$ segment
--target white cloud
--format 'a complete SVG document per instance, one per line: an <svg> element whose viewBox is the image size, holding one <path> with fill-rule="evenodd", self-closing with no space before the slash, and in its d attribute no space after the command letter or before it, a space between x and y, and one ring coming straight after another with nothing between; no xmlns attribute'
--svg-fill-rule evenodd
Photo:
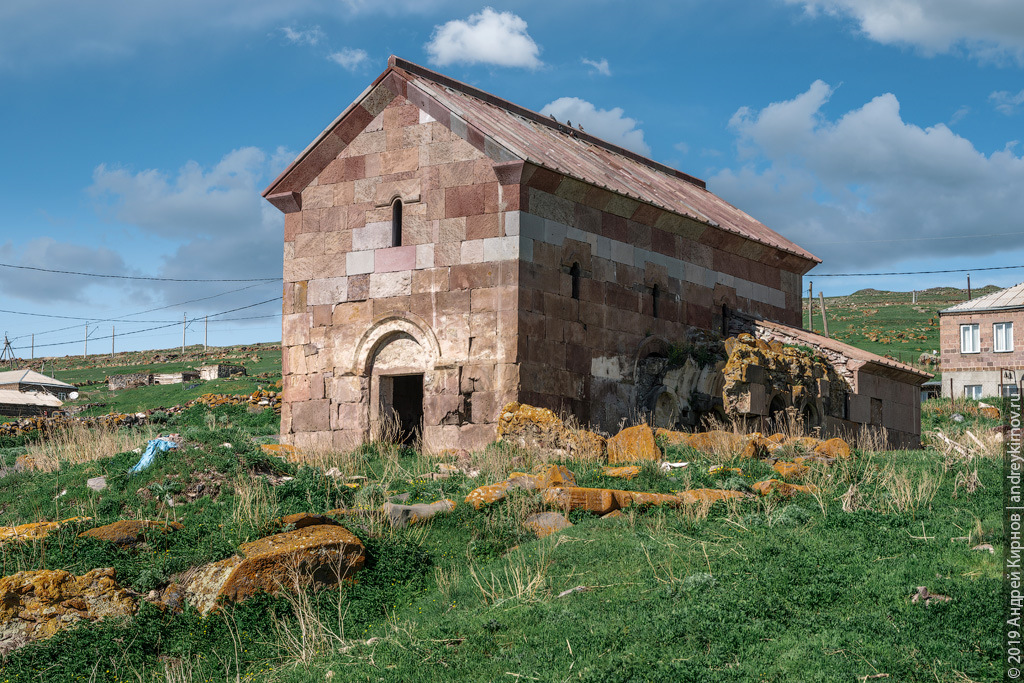
<svg viewBox="0 0 1024 683"><path fill-rule="evenodd" d="M290 27L283 27L281 31L287 41L293 44L315 46L325 38L325 34L319 26L315 26L305 30L297 30Z"/></svg>
<svg viewBox="0 0 1024 683"><path fill-rule="evenodd" d="M611 76L611 73L608 61L605 57L596 61L591 59L583 58L582 63L591 67L600 75Z"/></svg>
<svg viewBox="0 0 1024 683"><path fill-rule="evenodd" d="M281 149L270 157L261 150L250 147L231 151L210 169L189 161L174 175L157 170L131 171L100 166L95 171L90 191L99 203L101 212L130 229L171 242L172 253L166 253L166 246L157 249L151 267L155 276L183 278L250 278L273 277L280 273L283 216L259 196L263 186L273 178L290 155ZM194 284L156 283L151 289L170 301L195 298ZM253 294L248 292L211 301L208 310L229 308L232 303L252 300ZM224 289L231 288L231 283L225 283Z"/></svg>
<svg viewBox="0 0 1024 683"><path fill-rule="evenodd" d="M940 238L1008 232L1024 212L1024 197L1018 188L1024 184L1024 158L1015 155L1010 147L987 156L941 123L925 128L902 121L898 99L886 93L832 121L820 111L833 91L829 85L817 80L807 91L790 100L773 103L760 110L740 109L729 122L749 160L741 168L721 170L707 181L711 189L826 260L831 269L869 265L874 268L911 256L923 257L995 254L1009 246L996 240Z"/></svg>
<svg viewBox="0 0 1024 683"><path fill-rule="evenodd" d="M344 48L328 55L328 59L333 62L350 71L354 71L368 59L368 55L365 51L361 49Z"/></svg>
<svg viewBox="0 0 1024 683"><path fill-rule="evenodd" d="M1024 64L1024 3L1019 0L980 0L972 2L963 0L785 0L786 4L801 5L812 16L821 13L852 18L857 22L861 31L871 39L884 44L904 44L916 47L928 55L950 52L961 46L979 59L1002 59L1009 56Z"/></svg>
<svg viewBox="0 0 1024 683"><path fill-rule="evenodd" d="M970 114L971 110L967 105L963 105L956 110L951 116L949 121L949 125L954 125L960 122Z"/></svg>
<svg viewBox="0 0 1024 683"><path fill-rule="evenodd" d="M432 38L425 47L434 65L445 66L457 63L468 64L480 63L511 67L539 68L543 63L539 60L540 49L527 32L527 23L520 17L510 12L498 12L488 6L480 12L469 16L467 20L453 20L435 28Z"/></svg>
<svg viewBox="0 0 1024 683"><path fill-rule="evenodd" d="M989 100L994 103L995 108L1002 113L1008 115L1012 115L1024 102L1024 89L1015 94L1006 91L997 91L990 94Z"/></svg>
<svg viewBox="0 0 1024 683"><path fill-rule="evenodd" d="M598 109L591 103L576 97L562 97L544 106L540 113L553 116L562 122L571 121L573 126L580 124L584 126L585 131L612 143L644 155L650 155L650 149L644 140L644 133L638 127L638 121L624 115L624 110L618 107L607 110Z"/></svg>

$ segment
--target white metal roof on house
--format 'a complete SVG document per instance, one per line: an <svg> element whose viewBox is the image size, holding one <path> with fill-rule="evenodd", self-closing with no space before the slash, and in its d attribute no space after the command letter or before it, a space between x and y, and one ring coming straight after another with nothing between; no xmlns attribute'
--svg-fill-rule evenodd
<svg viewBox="0 0 1024 683"><path fill-rule="evenodd" d="M57 408L63 405L61 401L51 394L44 392L21 392L16 390L4 389L0 389L0 405L25 405L49 407Z"/></svg>
<svg viewBox="0 0 1024 683"><path fill-rule="evenodd" d="M959 313L1024 307L1024 282L1014 286L980 297L966 301L941 311L941 313Z"/></svg>
<svg viewBox="0 0 1024 683"><path fill-rule="evenodd" d="M40 385L65 388L74 390L74 386L47 376L29 369L0 372L0 385L13 384L17 383L19 384Z"/></svg>

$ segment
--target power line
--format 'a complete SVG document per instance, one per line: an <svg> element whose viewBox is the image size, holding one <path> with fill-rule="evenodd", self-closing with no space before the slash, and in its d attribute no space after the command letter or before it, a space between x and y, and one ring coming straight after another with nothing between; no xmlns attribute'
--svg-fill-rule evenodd
<svg viewBox="0 0 1024 683"><path fill-rule="evenodd" d="M1024 232L1009 232L1007 233L998 233L979 235L944 236L928 237L915 237L884 239L870 240L836 241L812 241L802 242L803 244L814 245L868 244L871 243L885 243L911 241L929 241L944 240L967 239L973 239L1022 235Z"/></svg>
<svg viewBox="0 0 1024 683"><path fill-rule="evenodd" d="M191 282L195 283L226 282L269 282L282 279L280 277L266 278L232 279L223 278L219 279L173 278L142 276L132 276L94 273L49 269L38 267L26 266L4 263L0 263L0 267L51 273L91 277L115 279L174 282Z"/></svg>
<svg viewBox="0 0 1024 683"><path fill-rule="evenodd" d="M1024 268L1024 264L1015 266L1005 266L942 270L926 271L892 272L870 273L831 273L827 274L821 273L809 273L805 276L814 278L823 277L853 277L910 275L933 274L962 273L1014 269Z"/></svg>

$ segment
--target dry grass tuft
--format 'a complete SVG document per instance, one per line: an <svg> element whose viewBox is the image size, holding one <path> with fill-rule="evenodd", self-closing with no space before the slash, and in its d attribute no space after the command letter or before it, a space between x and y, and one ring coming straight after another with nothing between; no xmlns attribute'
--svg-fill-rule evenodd
<svg viewBox="0 0 1024 683"><path fill-rule="evenodd" d="M478 572L476 566L471 564L469 568L470 575L480 594L482 603L486 605L497 606L510 601L532 602L538 599L537 595L547 582L547 571L552 562L547 555L547 545L540 545L536 558L531 559L520 549L507 557L508 563L500 573L490 572L489 576Z"/></svg>
<svg viewBox="0 0 1024 683"><path fill-rule="evenodd" d="M50 472L58 471L64 463L71 466L104 458L145 446L147 441L153 438L156 432L152 426L119 430L115 428L99 427L87 427L77 423L71 423L54 431L27 445L27 455L35 469Z"/></svg>
<svg viewBox="0 0 1024 683"><path fill-rule="evenodd" d="M275 489L260 479L243 479L235 482L235 505L232 511L232 521L240 525L247 525L258 530L274 519L280 516L280 511Z"/></svg>

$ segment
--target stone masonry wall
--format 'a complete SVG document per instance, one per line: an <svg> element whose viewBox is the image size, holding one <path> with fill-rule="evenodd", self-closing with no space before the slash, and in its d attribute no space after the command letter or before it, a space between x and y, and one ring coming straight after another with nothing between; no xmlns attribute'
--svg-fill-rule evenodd
<svg viewBox="0 0 1024 683"><path fill-rule="evenodd" d="M953 315L942 315L940 321L940 338L942 379L942 396L949 396L951 379L953 383L953 396L963 397L966 385L982 385L982 396L998 396L1002 380L1000 369L1006 369L1013 372L1013 382L1019 386L1024 379L1024 309L1003 311L986 311ZM994 336L993 323L1013 322L1014 347L1012 352L993 352ZM969 354L961 353L960 338L960 324L979 323L980 343L980 352Z"/></svg>
<svg viewBox="0 0 1024 683"><path fill-rule="evenodd" d="M514 399L519 377L515 362L517 326L518 240L514 224L507 225L501 188L485 155L399 96L365 106L384 108L302 194L301 211L286 214L283 343L284 401L281 432L297 444L348 447L364 438L375 416L381 375L424 373L424 437L429 446L477 448L494 439L499 406ZM396 197L403 199L403 246L391 247L391 201ZM386 89L374 91L388 98Z"/></svg>
<svg viewBox="0 0 1024 683"><path fill-rule="evenodd" d="M649 337L683 341L690 329L722 330L722 307L797 325L800 315L801 270L807 263L788 254L557 174L527 166L520 181L520 317L521 401L569 413L605 431L616 432L621 420L636 413L633 383L638 351ZM571 298L573 263L581 267L579 300ZM654 286L659 289L658 316L654 314Z"/></svg>

